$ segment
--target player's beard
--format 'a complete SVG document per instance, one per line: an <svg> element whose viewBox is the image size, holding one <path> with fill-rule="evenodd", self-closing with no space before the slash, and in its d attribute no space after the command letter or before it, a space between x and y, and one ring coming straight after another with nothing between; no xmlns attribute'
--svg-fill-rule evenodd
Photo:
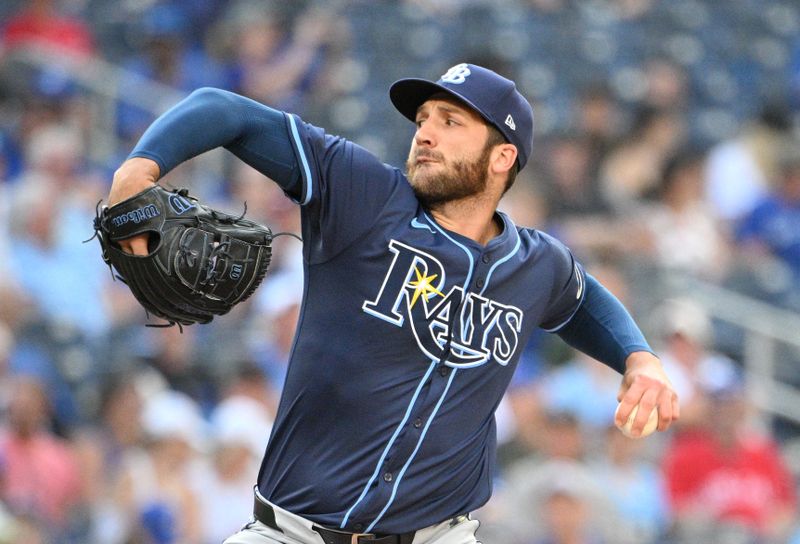
<svg viewBox="0 0 800 544"><path fill-rule="evenodd" d="M482 193L487 185L487 172L490 159L491 147L486 146L478 157L472 160L466 159L461 159L445 162L444 157L438 152L420 149L406 162L406 170L408 178L417 198L423 207L430 210L448 202L462 199ZM438 162L431 164L418 165L417 160L420 156L429 157ZM427 171L438 168L435 172ZM441 169L442 164L445 168Z"/></svg>

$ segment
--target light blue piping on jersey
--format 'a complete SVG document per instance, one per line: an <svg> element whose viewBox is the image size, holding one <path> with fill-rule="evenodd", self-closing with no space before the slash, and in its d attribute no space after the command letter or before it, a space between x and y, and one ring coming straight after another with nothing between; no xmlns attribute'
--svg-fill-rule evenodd
<svg viewBox="0 0 800 544"><path fill-rule="evenodd" d="M388 510L394 501L399 486L405 473L415 457L422 444L430 426L443 402L457 372L458 368L453 368L443 392L440 398L434 408L419 438L416 446L399 473L397 478L394 483L390 497L387 503L379 514L364 531L370 532ZM463 286L462 296L466 296L467 290L472 278L474 266L474 259L469 249L457 241L446 232L429 216L423 212L424 216L429 223L455 245L463 250L466 254L469 260L469 272Z"/></svg>
<svg viewBox="0 0 800 544"><path fill-rule="evenodd" d="M294 118L292 114L287 114L289 121L293 138L294 138L297 150L301 160L305 177L305 193L303 199L299 204L304 205L310 201L312 193L312 181L309 164L304 150Z"/></svg>
<svg viewBox="0 0 800 544"><path fill-rule="evenodd" d="M410 417L413 408L421 391L437 364L436 360L432 360L430 366L422 379L419 383L401 421L386 446L376 466L375 470L366 485L358 499L350 508L345 515L339 527L344 528L352 512L356 507L364 498L368 492L372 484L378 476L387 455L398 436Z"/></svg>
<svg viewBox="0 0 800 544"><path fill-rule="evenodd" d="M415 448L402 468L397 477L393 486L389 500L383 509L365 530L368 534L373 528L380 520L394 501L398 487L403 477L416 455L421 446L427 432L430 426L442 404L458 370L456 367L452 371L447 383L441 396L434 408L419 438Z"/></svg>
<svg viewBox="0 0 800 544"><path fill-rule="evenodd" d="M468 291L468 287L471 281L474 269L474 260L472 254L468 248L454 239L445 231L430 217L424 211L423 214L427 221L455 245L463 250L466 254L469 260L469 272L463 286L463 292L462 296L465 297ZM465 316L461 315L461 329L465 331L465 324L463 320Z"/></svg>
<svg viewBox="0 0 800 544"><path fill-rule="evenodd" d="M516 242L514 247L511 252L504 257L498 260L489 270L486 277L484 286L481 290L479 294L482 295L489 285L489 281L493 272L498 266L507 261L518 251L521 245L521 240L518 232L515 230L516 236Z"/></svg>
<svg viewBox="0 0 800 544"><path fill-rule="evenodd" d="M469 271L463 287L463 292L467 294L467 289L471 281L474 265L474 259L469 249L462 244L458 242L445 231L430 217L423 211L424 216L429 223L455 245L462 249L466 254L470 262Z"/></svg>

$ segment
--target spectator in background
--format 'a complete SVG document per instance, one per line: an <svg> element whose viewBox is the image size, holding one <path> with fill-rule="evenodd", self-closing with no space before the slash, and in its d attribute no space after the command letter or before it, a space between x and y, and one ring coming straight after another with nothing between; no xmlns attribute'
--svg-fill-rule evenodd
<svg viewBox="0 0 800 544"><path fill-rule="evenodd" d="M94 41L90 27L79 19L62 14L58 0L30 0L25 3L25 7L4 23L0 37L0 53L27 46L34 46L43 47L63 55L70 54L80 57L88 56L95 52Z"/></svg>
<svg viewBox="0 0 800 544"><path fill-rule="evenodd" d="M258 309L257 324L264 332L256 336L252 347L253 357L269 380L278 390L282 390L295 335L295 328L299 318L303 289L303 274L291 269L274 274L255 296Z"/></svg>
<svg viewBox="0 0 800 544"><path fill-rule="evenodd" d="M616 426L612 424L607 426L601 440L605 447L591 464L593 473L597 475L599 483L612 502L616 513L614 526L606 528L614 537L612 541L616 544L651 544L659 541L666 532L670 518L667 503L665 483L659 465L647 457L647 447L654 443L629 438L622 434Z"/></svg>
<svg viewBox="0 0 800 544"><path fill-rule="evenodd" d="M777 154L791 130L790 112L784 106L774 103L769 103L764 105L758 117L745 125L737 136L716 144L709 152L705 175L705 180L707 197L716 217L725 223L727 227L733 227L738 221L747 216L766 195L770 186L778 177Z"/></svg>
<svg viewBox="0 0 800 544"><path fill-rule="evenodd" d="M48 428L50 409L43 384L33 377L17 376L13 381L12 396L0 441L0 458L2 462L2 475L0 489L0 496L12 513L34 521L34 525L41 528L53 542L68 541L77 509L82 504L81 483L79 477L79 466L69 443L53 434Z"/></svg>
<svg viewBox="0 0 800 544"><path fill-rule="evenodd" d="M10 370L10 358L14 347L15 339L10 327L6 325L0 315L0 414L6 414L12 397L13 389L13 382ZM2 293L0 293L0 300L2 300Z"/></svg>
<svg viewBox="0 0 800 544"><path fill-rule="evenodd" d="M168 388L184 394L200 404L202 413L207 413L218 397L217 385L211 377L209 362L204 358L211 353L206 353L204 330L199 327L187 327L182 331L177 327L161 329L148 329L145 335L144 346L139 346L139 355L148 368L155 371L158 377L164 380Z"/></svg>
<svg viewBox="0 0 800 544"><path fill-rule="evenodd" d="M683 67L670 58L662 56L657 56L647 59L643 64L643 68L646 85L643 102L645 106L659 110L686 111L689 96L689 75Z"/></svg>
<svg viewBox="0 0 800 544"><path fill-rule="evenodd" d="M684 145L686 134L686 119L678 110L643 107L637 113L628 136L608 154L601 166L600 175L605 198L610 202L618 214L623 215L645 198L651 198L657 187L667 160L680 148Z"/></svg>
<svg viewBox="0 0 800 544"><path fill-rule="evenodd" d="M739 224L736 233L736 239L745 256L755 260L755 266L767 259L776 259L790 270L795 281L800 278L800 142L796 141L785 146L778 164L777 183L743 220Z"/></svg>
<svg viewBox="0 0 800 544"><path fill-rule="evenodd" d="M646 227L645 243L656 265L668 270L712 280L723 278L727 272L729 256L727 241L705 200L703 175L704 155L694 151L683 151L673 156L666 163L657 188L657 200L641 209L641 221Z"/></svg>
<svg viewBox="0 0 800 544"><path fill-rule="evenodd" d="M15 393L15 375L35 376L44 385L51 410L50 414L55 428L65 429L78 418L74 397L59 368L56 351L61 348L62 353L68 352L69 338L61 346L53 336L51 328L43 326L35 307L27 293L18 283L8 276L0 276L0 329L4 331L3 354L0 358L2 369L0 376L0 392L2 396L0 408L7 409Z"/></svg>
<svg viewBox="0 0 800 544"><path fill-rule="evenodd" d="M228 16L222 20L215 37L219 41L231 71L231 83L229 89L279 109L293 111L306 108L305 101L308 93L312 92L316 80L323 71L326 60L326 49L339 35L336 19L329 10L318 6L299 13L292 18L287 7L278 2L267 3L249 0L239 0L228 12Z"/></svg>
<svg viewBox="0 0 800 544"><path fill-rule="evenodd" d="M127 538L155 544L201 543L202 533L199 504L189 484L202 476L195 471L196 454L204 447L205 425L198 406L185 394L166 389L146 397L141 415L146 444L144 450L129 450L122 465L120 481L115 493L115 504L120 509L119 516L127 530Z"/></svg>
<svg viewBox="0 0 800 544"><path fill-rule="evenodd" d="M585 528L588 533L600 538L610 521L613 526L614 514L612 506L600 485L597 475L593 473L585 458L588 445L584 432L575 416L567 412L548 412L545 417L545 423L540 436L540 449L538 454L522 459L508 468L505 486L500 497L503 513L499 518L499 525L506 527L509 534L524 542L540 542L536 539L556 536L548 531L565 528L559 523L556 528L548 526L548 516L554 514L546 507L555 487L569 486L573 491L570 496L578 495L585 511L580 517L582 527L575 527L581 534ZM573 507L579 505L566 505L559 502L558 507ZM563 508L571 512L572 508ZM559 509L558 513L567 513Z"/></svg>
<svg viewBox="0 0 800 544"><path fill-rule="evenodd" d="M245 360L232 365L234 370L230 379L222 389L222 398L245 398L258 403L269 421L273 420L276 413L280 394L280 389L271 383L264 371L253 361Z"/></svg>
<svg viewBox="0 0 800 544"><path fill-rule="evenodd" d="M497 480L499 488L505 476L505 472L508 468L521 459L537 454L541 444L545 414L545 410L542 400L538 395L538 379L542 372L539 361L525 361L530 368L520 367L500 405L496 416L499 429L504 426L512 432L502 441L498 440L497 461L501 471L500 476Z"/></svg>
<svg viewBox="0 0 800 544"><path fill-rule="evenodd" d="M676 298L663 301L653 312L653 328L656 332L656 348L665 369L669 372L675 388L681 400L681 420L675 429L700 429L708 416L709 405L705 390L720 380L729 379L737 370L736 364L729 358L713 351L713 334L712 323L706 311L697 303L687 298Z"/></svg>
<svg viewBox="0 0 800 544"><path fill-rule="evenodd" d="M12 276L32 299L45 320L78 330L89 339L96 339L108 330L109 322L104 301L105 288L110 279L107 269L99 259L96 245L80 243L91 234L91 221L95 214L96 195L100 193L96 178L82 170L83 150L81 134L66 125L52 125L37 130L28 142L26 152L29 168L15 185L9 221L11 240L14 250L8 257L8 268ZM94 301L90 304L75 304L76 301Z"/></svg>
<svg viewBox="0 0 800 544"><path fill-rule="evenodd" d="M214 410L211 416L211 448L209 465L200 478L194 482L195 496L200 504L203 529L201 543L206 544L218 544L241 528L243 518L247 517L252 509L252 500L249 496L253 488L253 474L257 473L259 461L264 452L272 423L271 419L260 402L242 395L227 397Z"/></svg>
<svg viewBox="0 0 800 544"><path fill-rule="evenodd" d="M542 512L543 535L523 542L533 544L601 544L607 541L602 537L597 528L592 526L592 519L591 515L592 501L589 490L585 489L578 483L565 479L554 480L545 491L544 496L538 505Z"/></svg>
<svg viewBox="0 0 800 544"><path fill-rule="evenodd" d="M493 498L485 513L481 512L482 524L479 536L485 541L537 543L537 538L544 536L545 524L544 518L545 512L544 506L554 485L579 486L583 500L588 501L591 518L588 523L596 535L600 535L605 526L600 523L603 519L613 519L613 511L609 502L605 499L596 476L591 470L586 459L587 447L587 437L577 417L569 411L559 411L545 410L536 423L524 422L535 429L535 444L533 450L505 467L502 486L494 491Z"/></svg>
<svg viewBox="0 0 800 544"><path fill-rule="evenodd" d="M591 141L580 134L562 134L543 142L542 153L545 158L542 162L542 169L544 173L543 185L552 219L557 224L561 221L572 218L582 218L588 215L607 214L611 209L604 200L604 196L593 173Z"/></svg>
<svg viewBox="0 0 800 544"><path fill-rule="evenodd" d="M545 375L537 387L543 403L548 410L572 410L582 425L591 430L604 429L613 418L617 406L616 395L619 386L618 374L607 368L598 368L597 362L584 354L576 352L574 357Z"/></svg>
<svg viewBox="0 0 800 544"><path fill-rule="evenodd" d="M597 178L601 161L609 152L621 137L623 127L622 112L609 88L604 83L597 83L581 89L578 99L574 106L574 121L575 131L586 139L590 152L588 175L593 179Z"/></svg>
<svg viewBox="0 0 800 544"><path fill-rule="evenodd" d="M188 93L203 86L231 87L231 82L226 77L223 67L201 47L191 41L193 30L189 17L181 3L156 3L147 8L134 23L129 25L129 32L139 40L133 52L121 65L127 71L119 85L124 88L135 89L142 78L157 82L183 93ZM153 120L154 115L128 103L120 101L117 112L117 131L123 139L122 146L135 141Z"/></svg>
<svg viewBox="0 0 800 544"><path fill-rule="evenodd" d="M673 442L664 453L663 466L671 509L674 514L677 542L724 542L727 534L739 534L739 542L781 542L786 539L798 514L796 492L792 476L781 456L779 446L770 435L758 431L750 425L749 408L743 390L741 375L733 373L707 388L710 404L707 418L697 432L676 434Z"/></svg>
<svg viewBox="0 0 800 544"><path fill-rule="evenodd" d="M112 544L123 540L127 529L119 511L110 500L124 467L124 461L129 454L142 446L142 429L139 415L142 410L142 399L134 376L125 374L111 378L105 386L98 411L99 419L96 424L86 425L76 435L75 442L76 450L81 467L81 478L88 504L90 521L87 541L94 543Z"/></svg>

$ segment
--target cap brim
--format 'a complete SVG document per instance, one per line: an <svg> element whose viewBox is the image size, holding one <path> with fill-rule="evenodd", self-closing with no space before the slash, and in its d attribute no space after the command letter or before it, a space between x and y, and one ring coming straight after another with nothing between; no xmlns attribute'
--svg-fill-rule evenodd
<svg viewBox="0 0 800 544"><path fill-rule="evenodd" d="M432 96L438 93L445 93L455 98L468 106L489 122L493 123L492 119L487 119L483 112L474 104L459 94L448 88L431 81L421 79L409 78L396 81L390 88L389 92L390 100L399 112L411 121L415 123L418 108Z"/></svg>

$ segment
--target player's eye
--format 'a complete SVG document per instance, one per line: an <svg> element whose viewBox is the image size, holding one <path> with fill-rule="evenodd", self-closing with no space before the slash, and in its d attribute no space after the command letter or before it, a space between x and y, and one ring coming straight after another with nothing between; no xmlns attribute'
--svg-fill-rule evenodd
<svg viewBox="0 0 800 544"><path fill-rule="evenodd" d="M449 126L457 126L461 124L456 120L453 118L447 118L446 121L446 125Z"/></svg>

